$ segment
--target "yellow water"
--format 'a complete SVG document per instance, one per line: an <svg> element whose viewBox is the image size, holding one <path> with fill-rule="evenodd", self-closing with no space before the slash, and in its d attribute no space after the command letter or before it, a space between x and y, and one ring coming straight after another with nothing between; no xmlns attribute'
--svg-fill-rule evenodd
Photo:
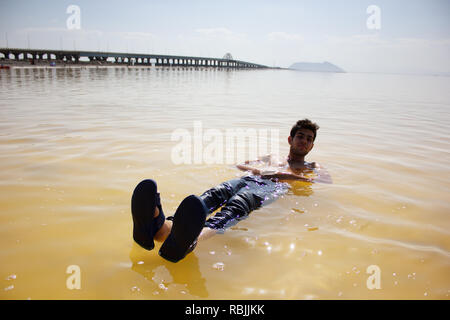
<svg viewBox="0 0 450 320"><path fill-rule="evenodd" d="M0 299L450 299L450 204L448 197L450 186L449 77L360 74L319 74L284 71L235 71L176 69L92 69L74 70L14 69L0 74ZM175 143L170 136L178 127L194 133L194 121L201 121L204 130L217 129L223 134L227 128L278 129L280 154L288 154L287 137L293 122L308 116L321 125L314 148L307 160L319 162L327 168L333 179L334 184L310 184L298 182L286 196L256 211L231 229L199 244L193 253L177 264L166 261L157 254L160 244L151 252L133 244L130 199L134 187L141 179L152 178L157 180L166 216L172 214L181 200L189 194L198 194L241 173L230 164L198 163L177 165L170 159ZM66 282L70 275L66 271L69 265L79 265L81 288L69 290ZM367 268L373 265L380 267L380 288L369 289Z"/></svg>

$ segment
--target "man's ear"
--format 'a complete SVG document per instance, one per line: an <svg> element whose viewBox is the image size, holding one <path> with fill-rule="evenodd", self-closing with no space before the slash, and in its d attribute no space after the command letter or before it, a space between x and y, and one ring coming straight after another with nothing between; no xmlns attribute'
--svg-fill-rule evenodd
<svg viewBox="0 0 450 320"><path fill-rule="evenodd" d="M290 136L289 135L288 140L289 145L293 144L292 143L292 137Z"/></svg>

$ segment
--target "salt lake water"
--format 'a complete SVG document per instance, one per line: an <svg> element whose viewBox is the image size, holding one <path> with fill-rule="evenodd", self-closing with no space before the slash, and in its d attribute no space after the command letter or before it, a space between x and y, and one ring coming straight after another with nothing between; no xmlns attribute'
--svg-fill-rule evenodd
<svg viewBox="0 0 450 320"><path fill-rule="evenodd" d="M417 75L304 73L286 70L227 70L180 68L135 68L44 69L40 68L0 70L0 299L449 299L450 289L450 77ZM293 124L304 117L320 124L314 148L306 159L321 163L332 176L333 184L295 182L287 195L258 210L226 232L198 244L194 252L175 265L157 255L160 244L152 251L146 251L133 243L130 202L133 189L141 179L152 178L158 181L165 216L173 214L181 200L189 194L200 194L209 188L244 174L228 163L193 162L189 164L174 164L173 151L177 144L172 135L179 128L194 135L194 125L200 123L204 132L212 129L225 136L227 129L278 130L277 142L282 156L288 153L287 137ZM79 266L81 288L70 290L68 266Z"/></svg>

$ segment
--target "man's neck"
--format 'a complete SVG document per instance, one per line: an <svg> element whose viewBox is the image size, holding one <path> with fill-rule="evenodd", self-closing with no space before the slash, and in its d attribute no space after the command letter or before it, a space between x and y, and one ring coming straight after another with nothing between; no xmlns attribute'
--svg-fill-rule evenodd
<svg viewBox="0 0 450 320"><path fill-rule="evenodd" d="M304 159L305 158L304 156L294 155L291 153L290 152L287 158L287 161L290 167L303 167L305 162Z"/></svg>

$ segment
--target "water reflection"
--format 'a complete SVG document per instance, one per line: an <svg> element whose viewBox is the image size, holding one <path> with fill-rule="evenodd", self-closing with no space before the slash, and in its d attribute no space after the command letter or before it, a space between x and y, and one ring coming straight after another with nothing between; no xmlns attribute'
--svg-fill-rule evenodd
<svg viewBox="0 0 450 320"><path fill-rule="evenodd" d="M289 193L297 196L308 197L313 195L313 189L312 187L313 183L306 182L300 181L290 182L291 186L290 191Z"/></svg>
<svg viewBox="0 0 450 320"><path fill-rule="evenodd" d="M131 270L140 274L147 280L155 283L160 288L165 288L169 284L178 284L185 287L189 294L198 297L204 298L209 296L206 286L206 280L202 276L198 259L194 252L190 254L184 259L176 264L165 260L154 252L150 253L140 247L134 242L129 256L132 263ZM169 273L170 277L165 276L163 271L167 271Z"/></svg>

